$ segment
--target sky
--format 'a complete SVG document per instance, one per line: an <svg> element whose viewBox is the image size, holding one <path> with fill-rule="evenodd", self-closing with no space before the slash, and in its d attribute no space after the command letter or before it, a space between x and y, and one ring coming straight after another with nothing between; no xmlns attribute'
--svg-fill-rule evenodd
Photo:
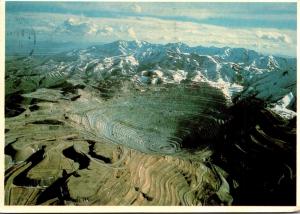
<svg viewBox="0 0 300 214"><path fill-rule="evenodd" d="M7 40L20 40L22 34L22 39L31 39L29 35L35 34L37 42L44 41L59 43L71 42L78 43L106 43L118 40L135 40L166 44L167 43L183 42L191 46L241 47L255 50L262 53L292 56L296 56L297 36L296 32L297 20L297 8L296 3L254 2L240 3L216 2L212 3L196 2L158 2L154 3L138 2L123 2L119 3L113 2L6 2L6 34Z"/></svg>

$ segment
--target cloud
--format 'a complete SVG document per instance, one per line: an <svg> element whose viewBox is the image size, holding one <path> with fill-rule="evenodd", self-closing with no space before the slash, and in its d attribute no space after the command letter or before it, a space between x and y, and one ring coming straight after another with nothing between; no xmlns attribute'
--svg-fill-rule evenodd
<svg viewBox="0 0 300 214"><path fill-rule="evenodd" d="M181 41L191 46L199 46L197 45L225 47L224 46L249 48L263 53L282 54L296 56L296 51L297 37L296 30L269 28L240 28L224 27L208 24L204 24L193 22L169 20L156 18L142 17L136 18L130 17L107 18L103 17L99 18L95 17L85 17L73 15L69 15L67 20L65 14L47 14L43 13L39 14L17 14L27 18L34 28L39 29L39 38L45 38L49 35L58 40L71 41L78 39L79 36L84 36L85 42L111 42L119 39L126 40L135 40L146 41L154 43L165 43ZM13 22L14 18L8 17L7 23L9 23L9 27L14 27ZM54 26L58 26L57 31L50 33Z"/></svg>
<svg viewBox="0 0 300 214"><path fill-rule="evenodd" d="M272 28L291 29L296 30L297 20L297 6L296 2L279 3L273 2L258 3L256 2L172 2L71 2L53 2L49 3L33 2L8 2L6 9L9 13L23 12L34 13L44 13L76 15L83 14L87 17L121 18L140 17L157 18L167 20L188 21L211 24L222 26L239 27L266 28L264 27Z"/></svg>
<svg viewBox="0 0 300 214"><path fill-rule="evenodd" d="M131 38L132 37L133 39L137 39L137 37L135 32L133 28L130 28L129 27L128 32Z"/></svg>
<svg viewBox="0 0 300 214"><path fill-rule="evenodd" d="M278 42L290 44L291 43L291 39L286 34L275 32L263 32L265 33L258 31L257 34L258 38L265 40L268 40L272 42Z"/></svg>
<svg viewBox="0 0 300 214"><path fill-rule="evenodd" d="M132 6L133 11L137 13L141 13L142 11L142 7L136 4L134 4L133 8Z"/></svg>
<svg viewBox="0 0 300 214"><path fill-rule="evenodd" d="M97 31L97 27L92 23L81 21L77 19L71 18L70 18L66 20L59 26L58 25L57 31L62 32L72 33L77 34L83 34L83 35L96 33Z"/></svg>
<svg viewBox="0 0 300 214"><path fill-rule="evenodd" d="M98 29L96 35L101 34L99 35L107 36L112 35L114 31L114 29L110 26L103 26L105 27L100 28L102 27L98 27Z"/></svg>

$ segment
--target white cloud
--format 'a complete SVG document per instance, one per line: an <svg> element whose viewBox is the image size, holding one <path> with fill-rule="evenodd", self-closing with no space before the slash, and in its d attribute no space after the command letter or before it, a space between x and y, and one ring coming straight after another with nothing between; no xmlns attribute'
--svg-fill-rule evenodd
<svg viewBox="0 0 300 214"><path fill-rule="evenodd" d="M95 11L113 13L139 13L143 11L144 15L155 16L181 16L199 19L222 17L247 19L278 20L296 20L296 14L293 8L294 6L296 9L296 3L278 4L261 4L241 3L238 2L222 4L224 3L214 2L210 3L204 2L145 2L141 1L137 3L123 2L115 2L112 1L108 2L75 2L71 4L68 2L57 2L54 4L67 11L80 11L84 12ZM278 11L281 12L278 16Z"/></svg>
<svg viewBox="0 0 300 214"><path fill-rule="evenodd" d="M98 29L96 35L100 34L101 35L105 36L109 36L113 34L114 30L111 26L105 26L103 27L98 27Z"/></svg>
<svg viewBox="0 0 300 214"><path fill-rule="evenodd" d="M39 38L46 38L50 34L54 37L56 36L58 41L63 40L70 40L74 39L74 35L84 36L85 41L94 42L109 42L120 39L127 40L143 40L155 43L164 43L181 41L189 45L194 46L200 45L207 46L217 46L222 47L226 46L235 47L242 47L256 50L260 52L264 52L276 54L296 55L296 48L297 38L296 30L279 29L271 28L235 28L215 26L216 25L201 24L193 22L184 22L143 17L135 18L90 18L71 15L66 19L66 15L60 14L39 14L22 14L23 17L27 17L35 28L40 30ZM53 26L60 26L58 32L49 33ZM10 19L7 23L13 23Z"/></svg>
<svg viewBox="0 0 300 214"><path fill-rule="evenodd" d="M129 34L131 38L135 39L136 41L137 37L136 34L133 28L129 28L128 31Z"/></svg>
<svg viewBox="0 0 300 214"><path fill-rule="evenodd" d="M258 31L257 34L258 38L265 40L268 40L272 42L278 42L290 44L291 42L291 40L289 36L283 33L277 32L262 32Z"/></svg>
<svg viewBox="0 0 300 214"><path fill-rule="evenodd" d="M92 23L79 20L79 19L70 18L66 20L60 25L58 27L56 30L60 32L64 32L77 34L81 34L83 35L88 34L92 34L97 32L97 27L96 25Z"/></svg>
<svg viewBox="0 0 300 214"><path fill-rule="evenodd" d="M134 4L133 8L132 8L134 12L139 13L143 12L142 11L142 7L136 4Z"/></svg>

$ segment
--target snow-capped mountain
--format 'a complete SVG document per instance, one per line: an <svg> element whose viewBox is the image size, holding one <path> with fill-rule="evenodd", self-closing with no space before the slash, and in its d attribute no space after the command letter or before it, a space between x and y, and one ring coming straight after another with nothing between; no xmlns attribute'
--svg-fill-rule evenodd
<svg viewBox="0 0 300 214"><path fill-rule="evenodd" d="M112 43L66 52L47 58L42 64L36 67L36 70L41 73L53 74L55 76L69 77L71 82L82 83L83 80L93 85L100 81L121 78L127 78L141 85L162 84L168 83L177 84L185 82L206 82L223 90L224 94L231 99L235 96L239 96L241 98L250 96L265 100L268 103L275 105L282 106L282 99L285 99L285 108L290 108L295 111L296 89L296 59L273 56L266 56L251 50L240 48L232 48L226 47L222 48L212 47L190 47L182 43L172 43L164 45L160 44L153 44L142 41L117 41ZM286 103L286 96L293 98L287 100L291 103Z"/></svg>

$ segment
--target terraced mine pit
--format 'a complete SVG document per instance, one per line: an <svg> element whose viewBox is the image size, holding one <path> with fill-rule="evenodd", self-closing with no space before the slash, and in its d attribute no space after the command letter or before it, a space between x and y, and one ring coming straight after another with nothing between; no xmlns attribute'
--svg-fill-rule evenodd
<svg viewBox="0 0 300 214"><path fill-rule="evenodd" d="M156 85L143 85L124 77L103 81L96 85L80 81L77 77L54 72L44 74L32 67L31 75L27 75L20 69L15 68L16 63L6 62L5 151L5 205L203 205L295 205L296 168L295 164L296 132L295 118L289 121L279 117L266 108L263 102L254 98L250 98L234 103L226 98L221 90L204 82L198 83L184 82L180 84L172 83Z"/></svg>

